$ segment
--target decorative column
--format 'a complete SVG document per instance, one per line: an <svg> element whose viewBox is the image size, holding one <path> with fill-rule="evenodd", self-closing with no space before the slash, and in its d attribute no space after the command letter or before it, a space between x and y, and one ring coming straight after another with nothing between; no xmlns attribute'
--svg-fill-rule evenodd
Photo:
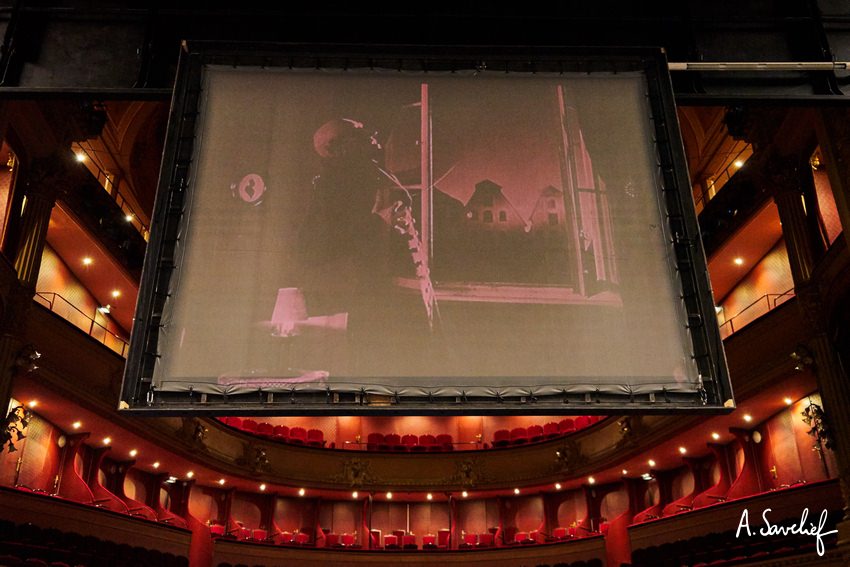
<svg viewBox="0 0 850 567"><path fill-rule="evenodd" d="M821 119L817 125L817 135L824 159L827 173L833 190L833 195L845 235L850 231L850 112L844 108L824 108L819 111Z"/></svg>
<svg viewBox="0 0 850 567"><path fill-rule="evenodd" d="M850 560L850 424L843 418L850 409L850 381L841 365L831 329L842 315L825 306L823 293L833 281L822 281L814 263L815 242L810 230L799 189L799 177L789 174L788 167L776 162L776 172L771 177L777 182L774 195L782 223L798 303L813 336L806 345L791 355L802 364L813 366L824 406L825 420L838 465L843 498L844 519L839 525L839 546L843 551L845 559ZM827 150L828 160L836 160L838 174L830 175L837 204L843 210L842 223L846 222L846 211L850 152L850 134L846 125L824 124L820 142ZM839 287L828 292L834 294L847 293Z"/></svg>
<svg viewBox="0 0 850 567"><path fill-rule="evenodd" d="M27 175L26 202L20 222L20 235L14 263L14 268L23 287L34 291L38 276L42 253L45 245L50 216L57 197L65 186L66 164L69 158L61 151L47 157L34 160L30 166Z"/></svg>
<svg viewBox="0 0 850 567"><path fill-rule="evenodd" d="M801 162L808 168L807 163L795 156L784 156L771 159L766 165L768 169L762 182L769 184L768 190L772 192L779 213L795 287L811 279L816 257L816 251L821 243L817 243L810 228L810 223L803 202L803 188L800 180L801 170Z"/></svg>
<svg viewBox="0 0 850 567"><path fill-rule="evenodd" d="M26 312L31 306L47 232L50 216L57 196L64 186L63 179L67 159L59 152L49 157L34 160L27 171L26 204L20 222L20 237L13 266L0 266L0 292L4 300L0 306L0 412L4 412L10 400L13 378L23 345L19 339L19 328L26 316Z"/></svg>

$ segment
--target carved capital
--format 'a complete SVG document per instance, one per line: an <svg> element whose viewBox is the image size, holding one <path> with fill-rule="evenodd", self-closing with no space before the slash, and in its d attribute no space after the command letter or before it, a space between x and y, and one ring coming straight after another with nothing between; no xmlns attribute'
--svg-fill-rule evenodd
<svg viewBox="0 0 850 567"><path fill-rule="evenodd" d="M340 483L344 483L352 487L358 487L367 484L374 484L377 480L371 472L371 461L354 457L345 460L342 464L342 470L331 477L333 481Z"/></svg>
<svg viewBox="0 0 850 567"><path fill-rule="evenodd" d="M193 418L183 417L181 426L176 432L176 436L197 450L207 451L205 441L208 430L206 426L197 418Z"/></svg>
<svg viewBox="0 0 850 567"><path fill-rule="evenodd" d="M62 152L58 151L48 156L35 159L30 163L26 176L27 186L26 192L28 199L41 198L52 203L62 194L68 191L71 187L68 168L72 154L69 150Z"/></svg>
<svg viewBox="0 0 850 567"><path fill-rule="evenodd" d="M553 467L553 473L571 474L580 466L587 462L587 456L582 453L580 444L573 439L567 437L555 453L555 461Z"/></svg>
<svg viewBox="0 0 850 567"><path fill-rule="evenodd" d="M235 460L236 464L247 468L255 475L269 470L271 464L265 448L252 441L243 443L243 455Z"/></svg>
<svg viewBox="0 0 850 567"><path fill-rule="evenodd" d="M482 466L478 459L472 458L468 458L460 461L456 461L456 470L454 474L444 480L446 484L457 484L467 488L473 488L478 484L487 480L489 477L483 470Z"/></svg>

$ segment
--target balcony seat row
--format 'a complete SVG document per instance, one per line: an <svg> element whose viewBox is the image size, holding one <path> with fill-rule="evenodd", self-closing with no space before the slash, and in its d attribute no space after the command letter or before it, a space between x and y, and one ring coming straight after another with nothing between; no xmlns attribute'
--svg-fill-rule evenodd
<svg viewBox="0 0 850 567"><path fill-rule="evenodd" d="M252 419L231 416L219 419L226 425L245 432L272 440L297 445L302 445L314 447L325 447L326 443L323 432L318 429L308 429L298 426L291 427L284 425L275 426L266 422L258 422Z"/></svg>
<svg viewBox="0 0 850 567"><path fill-rule="evenodd" d="M585 428L601 420L603 416L579 416L575 418L566 418L558 422L549 422L542 426L536 425L525 427L518 427L511 429L501 429L494 432L491 446L495 448L539 442L570 434Z"/></svg>

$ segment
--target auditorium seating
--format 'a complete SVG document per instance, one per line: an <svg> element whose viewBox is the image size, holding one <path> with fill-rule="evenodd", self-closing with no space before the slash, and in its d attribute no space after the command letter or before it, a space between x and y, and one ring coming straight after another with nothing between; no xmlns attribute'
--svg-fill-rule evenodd
<svg viewBox="0 0 850 567"><path fill-rule="evenodd" d="M0 524L0 565L24 565L28 567L58 567L76 565L88 567L148 567L154 565L158 567L188 567L188 558L137 546L121 544L91 536L84 536L71 532L66 532L55 529L44 529L29 523L18 524L3 520Z"/></svg>
<svg viewBox="0 0 850 567"><path fill-rule="evenodd" d="M494 432L490 446L498 448L529 443L536 443L572 433L595 423L601 418L597 416L579 416L575 418L566 418L558 422L548 422L543 425L533 424L526 427L516 427L512 429L499 429ZM298 445L321 448L328 446L322 430L314 428L308 430L301 426L273 425L267 422L258 422L252 419L235 417L224 417L219 420L226 425L244 432L276 441ZM395 433L372 432L367 435L367 442L362 447L368 451L427 452L454 451L456 447L453 436L447 433L417 435L408 433L403 434ZM488 449L488 443L482 446L478 443L465 443L463 448ZM337 446L332 442L330 448Z"/></svg>

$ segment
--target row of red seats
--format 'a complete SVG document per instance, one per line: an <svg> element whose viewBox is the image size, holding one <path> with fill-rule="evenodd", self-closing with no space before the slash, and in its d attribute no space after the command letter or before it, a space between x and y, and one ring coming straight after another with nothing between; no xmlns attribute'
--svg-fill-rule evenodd
<svg viewBox="0 0 850 567"><path fill-rule="evenodd" d="M444 434L436 435L426 434L418 436L410 434L402 436L395 434L370 433L367 438L367 450L372 451L428 452L450 451L454 450L454 442L452 436L448 434Z"/></svg>
<svg viewBox="0 0 850 567"><path fill-rule="evenodd" d="M253 434L261 436L278 441L299 445L304 445L316 447L324 447L326 443L322 430L317 429L307 429L298 426L290 427L283 425L274 426L266 422L259 422L248 418L244 419L237 417L227 417L219 419L228 426Z"/></svg>
<svg viewBox="0 0 850 567"><path fill-rule="evenodd" d="M288 544L305 545L310 542L309 534L297 532L292 533L285 531L269 536L267 530L258 528L253 529L240 526L228 532L223 524L213 524L209 526L211 536L214 538L230 538L243 541L266 542L285 545Z"/></svg>
<svg viewBox="0 0 850 567"><path fill-rule="evenodd" d="M574 419L566 418L557 423L549 422L542 426L534 425L527 427L518 427L510 430L504 429L495 431L492 442L493 448L537 442L546 440L569 434L587 427L601 420L603 416L579 416Z"/></svg>

